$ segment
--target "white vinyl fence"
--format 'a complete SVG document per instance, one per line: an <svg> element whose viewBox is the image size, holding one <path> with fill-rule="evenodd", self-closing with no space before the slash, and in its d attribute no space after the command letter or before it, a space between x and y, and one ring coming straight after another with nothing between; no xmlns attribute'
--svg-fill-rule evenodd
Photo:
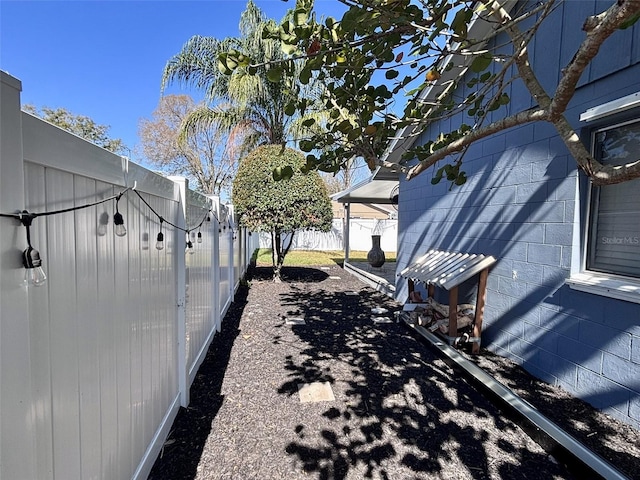
<svg viewBox="0 0 640 480"><path fill-rule="evenodd" d="M381 235L381 248L387 252L397 252L397 219L372 219L350 218L349 239L350 250L369 251L372 246L371 235L376 234ZM344 220L335 218L332 222L332 229L328 232L323 232L310 230L296 231L293 239L292 250L324 251L345 250ZM271 248L271 234L262 232L260 236L260 248Z"/></svg>
<svg viewBox="0 0 640 480"><path fill-rule="evenodd" d="M234 227L233 208L189 190L185 179L161 177L20 110L20 82L1 71L0 125L0 303L0 479L146 479L180 407L189 405L189 388L216 332L224 327L221 322L257 245L257 236L248 236ZM25 286L21 254L27 247L27 228L13 215L24 210L36 215L29 230L31 245L40 252L47 281L43 286ZM114 236L114 214L116 210L123 215L126 236ZM164 249L158 251L155 240L161 230L164 236ZM193 244L192 253L184 253L187 240Z"/></svg>

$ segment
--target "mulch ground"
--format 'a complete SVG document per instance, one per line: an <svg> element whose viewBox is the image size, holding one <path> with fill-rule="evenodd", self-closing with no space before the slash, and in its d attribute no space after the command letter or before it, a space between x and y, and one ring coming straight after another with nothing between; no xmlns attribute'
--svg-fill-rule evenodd
<svg viewBox="0 0 640 480"><path fill-rule="evenodd" d="M318 268L284 268L282 284L269 281L269 269L254 268L248 285L241 286L224 321L222 332L216 335L191 389L191 403L187 409L181 409L149 479L400 479L554 479L575 478L564 466L532 440L517 424L461 377L401 323L373 323L371 309L382 306L391 312L401 309L393 300L371 289L338 266ZM632 478L639 478L640 432L601 413L559 389L540 382L509 361L483 351L478 363ZM328 381L335 400L302 403L298 386ZM305 325L288 325L290 318L304 318Z"/></svg>

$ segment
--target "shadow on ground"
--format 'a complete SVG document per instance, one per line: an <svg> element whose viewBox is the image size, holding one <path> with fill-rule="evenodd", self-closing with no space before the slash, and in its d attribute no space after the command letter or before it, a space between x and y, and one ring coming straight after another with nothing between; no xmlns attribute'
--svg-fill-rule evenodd
<svg viewBox="0 0 640 480"><path fill-rule="evenodd" d="M204 360L199 369L190 390L190 402L187 408L181 408L173 424L172 429L149 475L148 480L157 479L188 480L196 477L198 465L206 442L210 434L212 421L216 416L224 400L221 389L234 343L240 332L239 326L243 311L247 303L248 287L241 284L225 317L223 331L215 335Z"/></svg>
<svg viewBox="0 0 640 480"><path fill-rule="evenodd" d="M310 283L321 282L327 279L329 275L323 270L313 267L292 267L284 266L281 271L281 278L283 282L295 282ZM267 281L273 278L273 267L256 267L252 269L251 278L260 281Z"/></svg>
<svg viewBox="0 0 640 480"><path fill-rule="evenodd" d="M286 451L308 473L314 472L321 479L354 478L355 471L362 471L365 478L412 478L491 478L569 478L562 467L551 462L543 451L532 452L515 424L503 417L491 403L460 379L420 343L408 336L405 328L396 323L376 325L371 322L371 308L383 306L391 310L399 308L385 296L378 294L364 296L322 291L309 292L292 286L291 293L281 295L281 301L291 312L313 321L313 328L299 327L294 331L307 346L295 357L287 357L285 366L290 380L280 386L279 393L296 395L300 383L329 382L341 401L328 404L323 414L330 426L315 434L313 425L298 424L295 429L298 439L287 446Z"/></svg>

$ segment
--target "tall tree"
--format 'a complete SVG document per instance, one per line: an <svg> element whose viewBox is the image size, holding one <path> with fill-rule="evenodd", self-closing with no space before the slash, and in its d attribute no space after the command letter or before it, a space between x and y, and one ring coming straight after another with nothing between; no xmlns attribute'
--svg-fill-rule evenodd
<svg viewBox="0 0 640 480"><path fill-rule="evenodd" d="M293 65L303 56L308 60L299 78L316 77L328 85L325 100L331 119L328 130L301 144L303 151L323 150L320 155L311 155L309 163L321 168L339 168L355 155L364 158L371 168L385 164L385 154L392 140L402 142L420 134L433 120L451 118L464 111L471 122L452 122L451 130L444 131L434 140L409 149L405 158L417 158L418 164L404 170L409 180L452 155L453 159L434 174L434 182L445 177L456 184L464 183L466 177L461 167L465 151L475 142L506 129L534 122L548 122L554 127L579 166L596 185L613 184L640 177L640 158L631 158L623 165L604 165L592 156L566 118L565 112L582 74L596 56L604 42L620 30L633 28L640 17L640 0L610 0L600 12L586 18L582 26L584 37L551 92L546 90L529 60L528 44L536 35L540 27L561 2L554 0L538 2L519 2L511 12L506 10L504 1L430 0L340 0L349 7L341 20L329 19L320 24L312 13L313 0L297 0L295 14L281 24L279 29L265 29L265 35L282 39L291 58L279 66L283 75L293 76ZM239 65L249 70L259 68L264 60L247 52L230 51L220 57L222 71L234 70ZM513 82L518 82L530 93L532 109L515 110L506 91ZM412 96L401 119L389 110L395 95L407 89ZM466 70L477 75L467 86L472 92L459 98L453 95ZM508 40L491 51L489 40L499 31L506 34ZM469 36L476 21L489 27L480 39ZM428 102L422 92L431 92Z"/></svg>
<svg viewBox="0 0 640 480"><path fill-rule="evenodd" d="M199 107L189 95L168 95L163 97L150 119L141 119L138 130L144 156L154 165L167 173L174 175L182 175L195 181L197 189L207 194L218 194L231 185L231 181L235 172L236 161L224 137L216 126L212 124L207 128L198 129L185 136L181 136L181 127L186 118Z"/></svg>
<svg viewBox="0 0 640 480"><path fill-rule="evenodd" d="M257 148L241 161L236 177L233 182L232 201L240 219L240 225L254 231L270 232L272 239L272 254L274 281L280 281L281 270L286 256L291 246L294 232L299 229L314 229L322 231L329 231L332 223L332 209L325 185L317 171L301 174L300 170L306 163L304 155L300 152L277 145L266 145Z"/></svg>
<svg viewBox="0 0 640 480"><path fill-rule="evenodd" d="M201 90L205 93L206 104L190 113L183 125L183 136L213 124L228 132L230 141L238 146L238 156L252 151L257 145L272 144L286 144L297 139L317 126L304 121L314 115L312 107L318 96L318 84L313 82L302 85L295 77L295 71L303 66L293 64L292 77L281 77L279 63L286 58L279 39L267 39L262 35L265 28L277 29L276 22L267 19L253 1L249 0L240 20L240 36L220 40L210 37L194 36L185 44L180 52L169 60L163 72L162 89L171 83L178 83ZM230 51L235 52L242 51L253 57L263 59L263 64L256 68L239 68L221 72L218 57ZM295 105L301 106L301 114L295 115Z"/></svg>
<svg viewBox="0 0 640 480"><path fill-rule="evenodd" d="M365 172L366 170L365 165L358 165L357 160L354 158L350 161L345 163L344 167L339 172L331 174L322 174L322 178L327 186L328 191L330 195L340 192L348 188L360 180L364 180L366 177L361 167L365 167Z"/></svg>
<svg viewBox="0 0 640 480"><path fill-rule="evenodd" d="M74 114L63 108L52 108L45 106L38 108L30 104L26 104L21 107L25 111L91 142L116 154L123 154L127 149L122 140L110 138L107 134L111 126L98 124L93 120L86 116Z"/></svg>

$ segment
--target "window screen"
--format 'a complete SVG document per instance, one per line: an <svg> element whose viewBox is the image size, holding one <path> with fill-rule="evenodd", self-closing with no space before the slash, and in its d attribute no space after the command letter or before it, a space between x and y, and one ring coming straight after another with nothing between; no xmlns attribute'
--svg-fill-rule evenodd
<svg viewBox="0 0 640 480"><path fill-rule="evenodd" d="M587 269L597 271L636 277L640 277L640 178L622 183L592 188L591 214L588 244ZM604 164L618 165L631 161L640 159L640 120L595 132L593 142L595 156Z"/></svg>

